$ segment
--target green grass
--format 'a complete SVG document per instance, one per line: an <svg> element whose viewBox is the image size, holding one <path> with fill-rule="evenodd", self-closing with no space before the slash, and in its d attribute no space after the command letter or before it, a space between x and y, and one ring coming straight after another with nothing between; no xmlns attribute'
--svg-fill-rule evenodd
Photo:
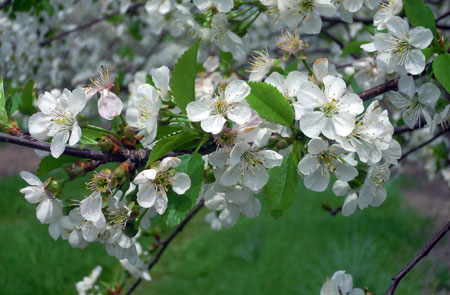
<svg viewBox="0 0 450 295"><path fill-rule="evenodd" d="M317 194L300 187L296 201L288 212L278 220L273 220L265 208L258 219L249 219L242 217L235 228L212 232L202 220L204 212L195 218L174 241L152 272L153 280L140 286L135 294L298 294L303 295L318 294L323 281L335 271L343 269L354 276L355 286L367 287L376 294L383 294L390 283L390 277L403 267L424 243L426 226L429 222L421 218L413 211L405 207L397 185L390 185L388 199L380 208L370 208L357 213L350 218L339 216L333 217L319 208L322 203L332 203L337 206L343 200L328 193ZM18 190L26 184L15 176L0 180L1 194L0 203L0 294L75 294L74 283L89 273L97 263L114 264L114 259L108 256L101 244L92 244L86 250L72 249L66 241L53 241L47 232L47 226L39 224L35 216L35 206L27 203ZM425 263L412 271L401 283L397 295L424 295L424 274L427 270Z"/></svg>

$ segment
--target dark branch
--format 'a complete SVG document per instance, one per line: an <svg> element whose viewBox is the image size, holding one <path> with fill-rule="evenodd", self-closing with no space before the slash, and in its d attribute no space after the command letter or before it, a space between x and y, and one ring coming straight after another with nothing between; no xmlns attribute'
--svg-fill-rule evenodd
<svg viewBox="0 0 450 295"><path fill-rule="evenodd" d="M200 210L204 205L204 201L202 200L185 218L180 224L171 234L168 238L161 242L160 245L162 246L161 250L157 253L155 257L148 266L147 268L149 271L157 264L163 253L164 253L168 246L175 237L182 231L185 226ZM142 281L142 278L139 278L130 288L127 292L126 295L130 295L137 287Z"/></svg>
<svg viewBox="0 0 450 295"><path fill-rule="evenodd" d="M334 216L338 213L342 211L343 206L342 205L336 208L334 208L334 209L327 204L323 204L322 206L322 210L323 208L324 210L329 212L332 216Z"/></svg>
<svg viewBox="0 0 450 295"><path fill-rule="evenodd" d="M102 22L107 19L115 16L120 15L120 11L116 11L109 14L107 14L96 19L94 19L86 23L80 25L72 29L65 31L54 36L49 38L47 38L40 42L40 45L45 45L52 42L53 41L63 38L70 34L75 32L84 30L98 23ZM136 13L137 9L142 6L145 5L145 2L139 2L129 7L125 14L127 14L131 15Z"/></svg>
<svg viewBox="0 0 450 295"><path fill-rule="evenodd" d="M6 0L1 3L0 4L0 10L1 10L7 6L13 1L11 0Z"/></svg>
<svg viewBox="0 0 450 295"><path fill-rule="evenodd" d="M431 239L419 253L397 274L392 278L393 281L385 295L394 295L395 290L397 286L402 279L422 258L426 257L433 248L445 235L450 229L450 223L449 221L436 236Z"/></svg>
<svg viewBox="0 0 450 295"><path fill-rule="evenodd" d="M114 155L106 153L100 151L70 147L66 147L64 153L66 155L74 156L82 158L86 158L103 162L112 162L123 161L127 159L119 155ZM42 142L36 140L28 135L17 135L17 136L1 133L0 134L0 141L6 142L23 146L45 151L50 151L50 143Z"/></svg>
<svg viewBox="0 0 450 295"><path fill-rule="evenodd" d="M429 144L442 135L450 130L443 130L441 131L435 135L430 139L426 141L414 148L413 148L404 154L403 154L399 160L400 161L401 161L407 157L410 154L424 147Z"/></svg>
<svg viewBox="0 0 450 295"><path fill-rule="evenodd" d="M442 15L437 18L436 19L436 23L450 15L450 10L448 11Z"/></svg>
<svg viewBox="0 0 450 295"><path fill-rule="evenodd" d="M66 147L63 154L83 158L99 161L103 163L110 162L122 162L129 160L135 163L142 164L146 163L149 155L148 151L144 149L136 150L122 149L120 153L116 154L109 153L96 150L76 148L74 147ZM50 151L50 143L40 142L28 135L21 134L17 135L11 135L3 133L0 133L0 142L5 142L32 148L45 151ZM216 145L212 144L201 148L198 152L203 155L208 154L216 150ZM166 154L165 157L174 157L186 154L191 154L193 150L189 150L185 151L173 151Z"/></svg>
<svg viewBox="0 0 450 295"><path fill-rule="evenodd" d="M389 91L397 89L398 85L399 77L396 78L385 83L372 88L362 92L358 94L362 100L367 100Z"/></svg>

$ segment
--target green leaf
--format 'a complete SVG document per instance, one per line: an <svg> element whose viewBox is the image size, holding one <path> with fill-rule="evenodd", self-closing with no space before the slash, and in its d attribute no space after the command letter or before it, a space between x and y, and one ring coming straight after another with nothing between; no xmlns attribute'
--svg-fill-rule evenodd
<svg viewBox="0 0 450 295"><path fill-rule="evenodd" d="M88 128L82 128L82 135L79 142L80 144L89 145L97 145L98 141L104 136L108 134L108 133L105 129L105 132L103 132L99 130L95 130Z"/></svg>
<svg viewBox="0 0 450 295"><path fill-rule="evenodd" d="M433 47L430 47L426 48L422 50L421 50L425 57L425 61L427 61L435 52L435 48Z"/></svg>
<svg viewBox="0 0 450 295"><path fill-rule="evenodd" d="M430 29L436 36L436 25L434 16L431 10L423 1L419 0L404 0L404 9L409 21L414 27L421 26Z"/></svg>
<svg viewBox="0 0 450 295"><path fill-rule="evenodd" d="M197 56L199 48L200 48L201 40L199 39L180 57L176 64L172 73L171 83L170 83L172 92L174 99L175 104L184 112L188 103L195 100L195 79L197 63Z"/></svg>
<svg viewBox="0 0 450 295"><path fill-rule="evenodd" d="M151 152L147 163L146 167L150 167L150 164L158 160L169 152L174 150L181 146L194 140L199 138L199 134L193 130L189 129L184 129L179 133L168 136L163 138L156 143Z"/></svg>
<svg viewBox="0 0 450 295"><path fill-rule="evenodd" d="M143 39L143 37L140 32L140 22L138 21L134 21L129 24L129 33L134 39L139 40L139 41Z"/></svg>
<svg viewBox="0 0 450 295"><path fill-rule="evenodd" d="M448 54L440 54L433 62L433 72L435 76L447 91L449 94L450 92L450 55Z"/></svg>
<svg viewBox="0 0 450 295"><path fill-rule="evenodd" d="M349 42L342 50L342 52L341 56L343 57L352 54L357 54L359 57L361 53L361 48L360 46L364 44L370 43L370 41L362 40L357 40Z"/></svg>
<svg viewBox="0 0 450 295"><path fill-rule="evenodd" d="M272 217L276 219L283 215L293 203L296 193L298 178L299 178L294 160L294 155L290 154L289 156L285 156L281 166L272 168L269 171L269 180L263 190L265 199L271 212Z"/></svg>
<svg viewBox="0 0 450 295"><path fill-rule="evenodd" d="M169 226L174 226L180 223L193 207L198 198L202 186L204 167L204 162L201 155L197 153L190 155L186 155L179 157L182 161L180 165L174 169L177 171L185 173L191 178L191 188L183 195L179 195L169 190L168 197L169 200L168 205L166 223Z"/></svg>
<svg viewBox="0 0 450 295"><path fill-rule="evenodd" d="M298 69L298 67L299 59L295 58L284 70L288 73L292 72L293 71L297 71Z"/></svg>
<svg viewBox="0 0 450 295"><path fill-rule="evenodd" d="M77 157L72 156L62 155L58 158L54 158L54 157L50 155L42 159L37 170L37 176L42 176L49 172L62 167L63 164L76 162L78 161L85 160L85 159Z"/></svg>
<svg viewBox="0 0 450 295"><path fill-rule="evenodd" d="M34 93L34 81L30 80L24 87L22 94L22 98L21 103L19 107L20 112L25 115L32 115L35 111L35 109L33 105Z"/></svg>
<svg viewBox="0 0 450 295"><path fill-rule="evenodd" d="M254 109L259 115L261 117L269 121L288 126L293 126L294 122L294 112L288 101L278 90L278 89L271 85L263 82L248 82L251 88L251 92L246 99L252 109Z"/></svg>
<svg viewBox="0 0 450 295"><path fill-rule="evenodd" d="M3 78L0 78L0 131L3 132L7 133L9 128L11 127L11 124L10 124L8 115L5 107L6 103L6 99L3 86Z"/></svg>

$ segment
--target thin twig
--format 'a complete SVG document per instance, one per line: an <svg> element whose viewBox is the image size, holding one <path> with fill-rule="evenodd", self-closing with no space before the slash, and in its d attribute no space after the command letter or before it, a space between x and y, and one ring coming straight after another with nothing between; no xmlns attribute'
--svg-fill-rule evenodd
<svg viewBox="0 0 450 295"><path fill-rule="evenodd" d="M148 266L147 269L149 271L157 264L163 253L164 253L168 246L175 237L182 231L185 226L200 210L204 205L204 201L202 200L185 218L176 229L172 232L170 236L162 242L159 244L163 246L162 247L161 250L157 253L155 257ZM139 278L130 288L127 292L126 295L130 295L137 287L142 281L142 278Z"/></svg>
<svg viewBox="0 0 450 295"><path fill-rule="evenodd" d="M322 207L325 211L327 211L333 216L334 216L341 211L342 211L343 206L342 205L336 208L334 208L334 209L327 204L323 204Z"/></svg>
<svg viewBox="0 0 450 295"><path fill-rule="evenodd" d="M436 23L450 15L450 10L448 11L437 18L436 19Z"/></svg>
<svg viewBox="0 0 450 295"><path fill-rule="evenodd" d="M98 23L102 22L107 19L115 16L120 15L120 11L116 11L111 13L110 13L80 25L72 29L67 30L52 37L44 39L44 40L40 42L40 45L45 45L52 42L53 41L63 38L70 34L75 32L84 30ZM129 7L125 13L126 14L134 14L138 8L146 4L144 3L146 2L139 2Z"/></svg>
<svg viewBox="0 0 450 295"><path fill-rule="evenodd" d="M426 257L433 248L446 234L450 229L450 220L441 230L438 234L431 239L425 246L407 265L397 274L392 278L393 281L385 295L394 295L395 290L397 286L402 279L422 258Z"/></svg>
<svg viewBox="0 0 450 295"><path fill-rule="evenodd" d="M414 148L413 148L404 154L400 157L399 161L401 161L407 157L410 154L424 147L429 144L442 135L450 130L442 130L442 131L433 136L432 138L426 141Z"/></svg>

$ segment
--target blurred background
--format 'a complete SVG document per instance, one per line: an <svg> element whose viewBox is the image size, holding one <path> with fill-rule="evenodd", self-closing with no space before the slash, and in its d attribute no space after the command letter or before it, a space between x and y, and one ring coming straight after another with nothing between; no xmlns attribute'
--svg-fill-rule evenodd
<svg viewBox="0 0 450 295"><path fill-rule="evenodd" d="M342 269L353 275L355 286L366 287L375 294L384 294L390 283L390 277L404 267L415 254L447 221L450 211L450 191L446 183L439 178L430 182L422 176L426 174L417 167L405 165L405 176L388 185L388 200L380 207L358 211L348 219L339 213L334 217L321 208L324 203L336 208L344 201L330 192L316 193L307 190L300 185L295 203L284 216L275 221L265 207L257 219L242 218L234 228L212 231L204 221L206 210L197 216L174 241L151 273L153 279L136 290L137 294L318 294L323 281L337 270ZM88 274L97 264L112 270L117 261L108 255L101 244L95 243L83 250L71 248L66 241L59 240L55 242L48 233L48 226L40 224L35 215L35 206L26 202L19 190L26 184L17 174L23 170L35 172L40 159L33 150L12 145L0 144L0 189L0 294L76 294L75 283ZM419 295L426 294L450 294L450 240L448 236L415 268L400 283L397 294ZM69 187L70 193L75 196L85 178ZM147 249L152 249L150 240L148 245L141 245Z"/></svg>

